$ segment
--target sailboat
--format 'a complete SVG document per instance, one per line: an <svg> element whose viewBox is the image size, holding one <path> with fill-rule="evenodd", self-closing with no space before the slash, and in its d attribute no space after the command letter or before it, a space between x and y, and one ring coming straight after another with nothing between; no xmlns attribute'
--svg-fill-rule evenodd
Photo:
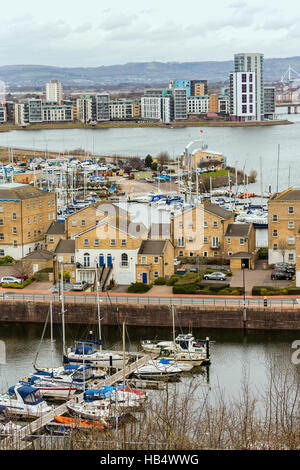
<svg viewBox="0 0 300 470"><path fill-rule="evenodd" d="M64 363L72 363L79 364L84 362L89 365L95 368L110 368L119 369L123 367L124 359L121 355L110 351L103 351L102 346L101 320L100 311L99 285L98 278L98 272L96 267L97 304L97 314L98 320L99 340L91 340L75 341L74 345L70 346L66 351L64 347L64 357L63 359ZM125 358L125 363L128 364L128 358ZM99 348L95 347L99 345Z"/></svg>
<svg viewBox="0 0 300 470"><path fill-rule="evenodd" d="M210 363L209 350L209 337L202 341L201 339L195 340L194 336L190 333L186 334L180 334L175 338L175 325L174 316L175 308L172 304L173 341L157 341L145 340L141 342L141 345L144 350L151 353L157 353L161 356L170 358L179 363L187 363L195 365L193 366L198 366Z"/></svg>

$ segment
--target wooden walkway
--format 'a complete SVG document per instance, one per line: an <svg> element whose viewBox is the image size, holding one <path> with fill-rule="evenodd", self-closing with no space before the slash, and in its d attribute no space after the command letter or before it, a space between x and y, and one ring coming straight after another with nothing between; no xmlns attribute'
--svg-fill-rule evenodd
<svg viewBox="0 0 300 470"><path fill-rule="evenodd" d="M1 441L0 442L0 450L23 450L28 447L29 444L26 438L30 438L37 432L52 421L55 416L60 416L67 412L67 404L72 403L72 399L67 402L57 407L48 413L25 426L19 431ZM137 368L141 367L151 360L151 355L144 355L133 363L125 366L125 371L121 370L106 379L98 380L95 385L100 387L105 385L110 386L132 374ZM84 392L75 396L77 402L81 402L83 400Z"/></svg>

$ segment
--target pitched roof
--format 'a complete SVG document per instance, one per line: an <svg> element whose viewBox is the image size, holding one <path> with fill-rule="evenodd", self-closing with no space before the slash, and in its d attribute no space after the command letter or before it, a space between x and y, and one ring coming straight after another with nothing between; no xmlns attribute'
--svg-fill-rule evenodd
<svg viewBox="0 0 300 470"><path fill-rule="evenodd" d="M99 222L99 223L75 235L75 239L83 234L95 229L96 228L107 224L113 227L122 232L127 234L132 237L137 238L148 232L147 229L143 223L139 222L140 223L131 222L130 219L116 216L118 217L107 217Z"/></svg>
<svg viewBox="0 0 300 470"><path fill-rule="evenodd" d="M225 235L227 237L247 237L249 234L251 228L251 224L228 224L228 226Z"/></svg>
<svg viewBox="0 0 300 470"><path fill-rule="evenodd" d="M48 260L52 258L54 256L52 252L45 250L39 249L41 250L35 250L31 252L22 258L22 259L27 260Z"/></svg>
<svg viewBox="0 0 300 470"><path fill-rule="evenodd" d="M230 256L230 258L234 258L243 259L243 258L247 259L251 259L253 256L253 254L252 253L244 252L237 252Z"/></svg>
<svg viewBox="0 0 300 470"><path fill-rule="evenodd" d="M45 234L46 235L63 235L65 232L65 222L63 221L53 221L48 228Z"/></svg>
<svg viewBox="0 0 300 470"><path fill-rule="evenodd" d="M0 199L7 200L26 200L26 199L39 197L51 194L52 195L55 193L48 193L34 187L34 186L27 184L0 184Z"/></svg>
<svg viewBox="0 0 300 470"><path fill-rule="evenodd" d="M276 193L271 197L270 201L275 201L273 200L280 201L299 201L300 199L300 190L298 189L294 190L293 188L289 188L289 189L280 193Z"/></svg>
<svg viewBox="0 0 300 470"><path fill-rule="evenodd" d="M143 254L152 255L162 255L168 242L167 240L143 240L141 244L140 248L138 252L139 255Z"/></svg>
<svg viewBox="0 0 300 470"><path fill-rule="evenodd" d="M57 254L71 254L75 253L75 240L70 240L60 239L54 251Z"/></svg>
<svg viewBox="0 0 300 470"><path fill-rule="evenodd" d="M210 202L207 201L203 203L204 212L205 211L206 211L215 215L221 218L226 220L234 216L234 213L222 208L219 206Z"/></svg>

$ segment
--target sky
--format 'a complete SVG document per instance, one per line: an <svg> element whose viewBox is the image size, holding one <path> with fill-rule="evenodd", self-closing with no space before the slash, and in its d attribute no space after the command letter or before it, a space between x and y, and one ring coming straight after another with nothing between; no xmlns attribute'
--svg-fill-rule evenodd
<svg viewBox="0 0 300 470"><path fill-rule="evenodd" d="M174 62L217 60L232 60L235 52L263 52L266 58L279 57L290 57L300 55L300 11L295 0L190 0L186 2L182 0L110 0L106 2L97 0L52 0L45 2L34 0L15 0L11 3L2 1L1 10L0 51L0 65L31 64L71 67L90 67L148 61Z"/></svg>

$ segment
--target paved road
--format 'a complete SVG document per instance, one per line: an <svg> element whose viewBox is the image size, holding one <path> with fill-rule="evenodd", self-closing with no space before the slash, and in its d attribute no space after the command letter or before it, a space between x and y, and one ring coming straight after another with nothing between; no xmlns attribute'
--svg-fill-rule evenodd
<svg viewBox="0 0 300 470"><path fill-rule="evenodd" d="M159 296L112 294L100 294L100 298L102 303L123 304L133 304L148 305L152 304L165 305L181 305L234 306L243 307L244 303L242 297L234 297L190 296ZM46 302L54 301L59 302L61 299L58 294L44 293L30 293L2 292L0 295L0 301L11 300L45 301ZM276 306L285 307L291 306L300 308L300 299L291 297L287 298L279 297L267 298L268 307ZM96 303L98 297L94 294L84 294L64 293L65 302L86 303ZM246 297L245 302L245 306L264 306L264 299L261 297Z"/></svg>

